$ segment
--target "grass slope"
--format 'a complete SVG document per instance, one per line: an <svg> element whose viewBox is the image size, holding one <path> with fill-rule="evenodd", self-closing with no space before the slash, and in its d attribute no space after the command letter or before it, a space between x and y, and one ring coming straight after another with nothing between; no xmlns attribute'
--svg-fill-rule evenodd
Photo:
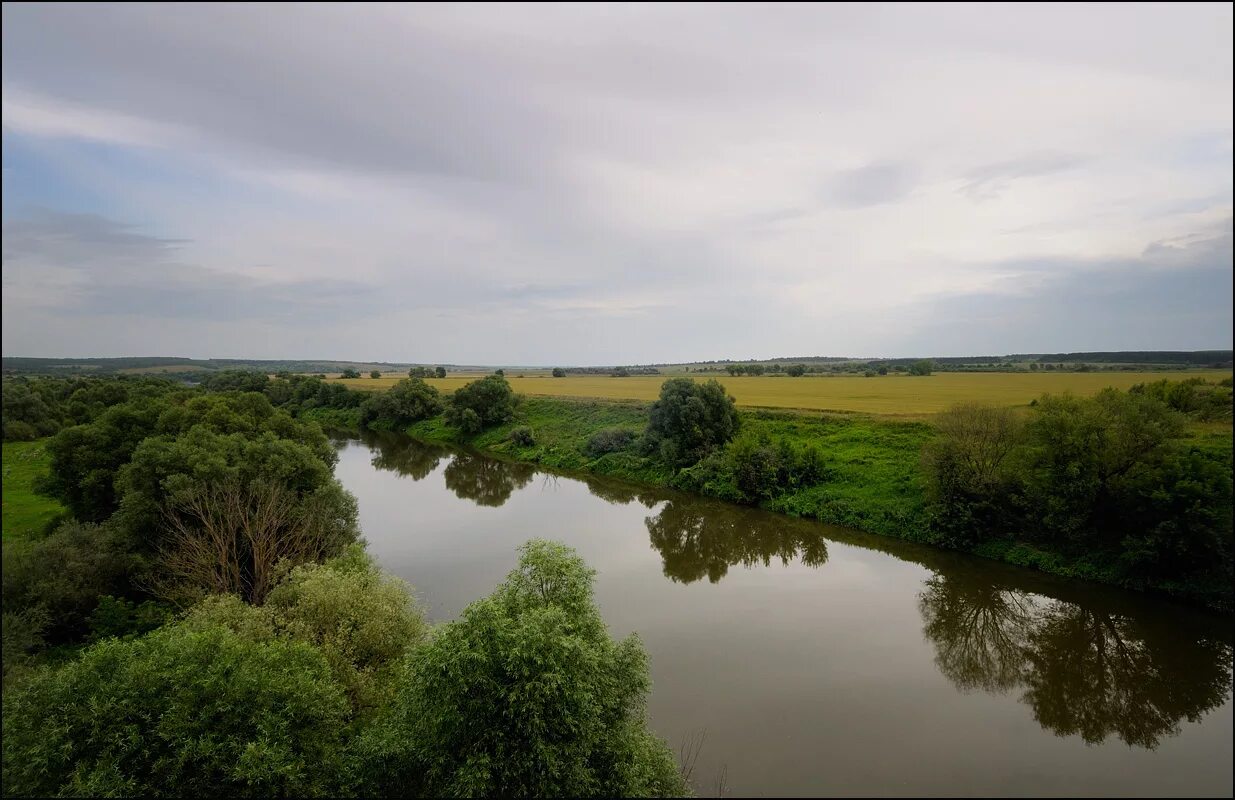
<svg viewBox="0 0 1235 800"><path fill-rule="evenodd" d="M29 442L3 442L3 477L2 532L4 541L17 541L27 539L42 532L46 525L64 511L63 507L55 501L36 495L33 490L33 480L47 470L48 458L44 447L45 439Z"/></svg>

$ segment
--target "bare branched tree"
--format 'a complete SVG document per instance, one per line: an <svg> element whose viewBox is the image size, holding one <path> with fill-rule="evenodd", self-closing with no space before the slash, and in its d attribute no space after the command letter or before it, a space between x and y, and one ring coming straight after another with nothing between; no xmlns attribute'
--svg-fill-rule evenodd
<svg viewBox="0 0 1235 800"><path fill-rule="evenodd" d="M261 604L272 587L276 566L283 562L294 565L328 557L332 544L326 516L316 512L311 498L304 498L281 483L260 480L246 484L232 480L204 485L176 497L165 511L166 539L157 558L158 574L151 588L164 599L180 604L190 603L205 594L220 593L238 594L248 602Z"/></svg>

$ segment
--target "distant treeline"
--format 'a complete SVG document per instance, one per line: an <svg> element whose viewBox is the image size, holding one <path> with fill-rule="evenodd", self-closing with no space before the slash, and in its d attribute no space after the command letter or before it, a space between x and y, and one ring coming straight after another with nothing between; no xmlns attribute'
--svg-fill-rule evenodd
<svg viewBox="0 0 1235 800"><path fill-rule="evenodd" d="M1131 363L1176 364L1232 366L1233 350L1204 350L1202 351L1135 351L1089 352L1026 355L1011 355L1008 359L1017 360L1050 362Z"/></svg>
<svg viewBox="0 0 1235 800"><path fill-rule="evenodd" d="M45 358L3 357L2 362L3 371L8 374L108 374L133 370L166 371L177 376L196 376L217 371L243 369L272 373L282 372L297 373L336 373L350 368L368 372L372 370L405 372L414 365L410 362L395 362L320 360L203 359L168 357L72 358ZM460 369L455 365L447 365L452 369Z"/></svg>

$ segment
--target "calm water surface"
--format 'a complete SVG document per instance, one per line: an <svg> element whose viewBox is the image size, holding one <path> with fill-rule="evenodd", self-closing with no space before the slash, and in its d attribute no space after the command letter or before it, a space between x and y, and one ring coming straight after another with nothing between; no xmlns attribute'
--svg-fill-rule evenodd
<svg viewBox="0 0 1235 800"><path fill-rule="evenodd" d="M701 794L714 794L721 778L732 795L1232 795L1231 619L1132 594L1053 579L982 560L664 491L649 491L600 480L578 480L393 436L341 442L337 476L358 497L365 538L384 567L413 583L434 621L452 620L470 602L488 594L516 563L518 546L533 536L564 540L597 569L596 598L614 636L638 632L650 654L654 687L648 704L652 726L677 750L702 741L694 777Z"/></svg>

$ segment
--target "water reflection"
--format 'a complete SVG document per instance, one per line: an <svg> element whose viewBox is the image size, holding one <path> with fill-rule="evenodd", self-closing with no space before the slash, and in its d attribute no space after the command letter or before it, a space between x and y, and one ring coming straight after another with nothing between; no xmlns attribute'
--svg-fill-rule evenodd
<svg viewBox="0 0 1235 800"><path fill-rule="evenodd" d="M1230 695L1232 654L1229 632L1208 624L1197 624L1195 630L1181 630L1177 619L1139 620L1097 603L1085 605L1043 597L941 572L928 580L919 600L926 635L936 648L936 666L960 689L1004 693L1018 690L1039 724L1059 736L1080 735L1086 743L1097 744L1114 735L1130 746L1155 749L1162 739L1178 734L1180 720L1198 721L1203 714L1222 705Z"/></svg>
<svg viewBox="0 0 1235 800"><path fill-rule="evenodd" d="M768 565L774 556L786 564L799 556L804 564L817 567L827 562L827 551L822 525L788 517L780 517L738 506L689 498L668 500L658 515L645 519L652 545L661 553L664 575L677 582L688 583L707 577L714 584L726 575L730 566L741 564L748 567L757 564Z"/></svg>
<svg viewBox="0 0 1235 800"><path fill-rule="evenodd" d="M1155 749L1163 739L1179 734L1183 720L1197 721L1227 701L1231 693L1232 645L1230 619L1097 587L1053 581L1025 572L891 539L841 531L814 523L743 507L596 478L585 479L589 492L608 503L626 505L636 502L657 512L644 519L650 542L659 555L663 574L674 582L721 581L732 566L770 565L774 557L786 564L796 559L816 568L828 560L827 538L921 565L932 573L917 598L923 633L934 649L936 668L961 691L1009 695L1024 703L1044 730L1096 744L1115 739L1135 748ZM531 482L538 472L532 465L505 462L391 435L367 434L372 466L422 480L445 462L444 485L457 496L483 506L498 507Z"/></svg>
<svg viewBox="0 0 1235 800"><path fill-rule="evenodd" d="M413 441L402 435L380 432L365 432L364 440L372 455L371 463L376 469L396 472L417 481L422 480L434 471L443 459L449 456L450 452L447 448L426 443Z"/></svg>
<svg viewBox="0 0 1235 800"><path fill-rule="evenodd" d="M445 485L460 498L470 500L481 506L496 507L503 505L515 491L528 485L536 474L535 468L526 464L500 461L471 453L458 452L444 470Z"/></svg>

